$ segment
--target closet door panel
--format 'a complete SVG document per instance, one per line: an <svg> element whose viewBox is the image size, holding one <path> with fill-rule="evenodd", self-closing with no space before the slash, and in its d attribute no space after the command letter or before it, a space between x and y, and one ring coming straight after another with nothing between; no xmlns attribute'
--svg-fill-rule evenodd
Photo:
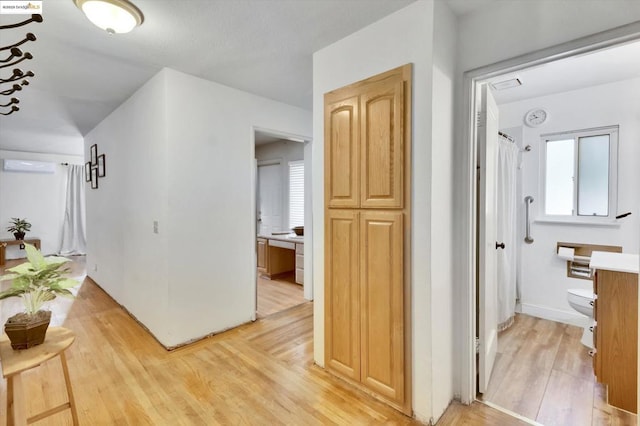
<svg viewBox="0 0 640 426"><path fill-rule="evenodd" d="M360 171L359 160L359 105L357 95L343 100L331 103L325 102L325 191L326 203L329 208L358 208L360 203L359 188L359 175Z"/></svg>
<svg viewBox="0 0 640 426"><path fill-rule="evenodd" d="M325 363L328 368L338 373L355 380L360 380L360 303L358 259L359 253L358 245L359 241L359 212L352 210L329 210L326 218L325 256Z"/></svg>
<svg viewBox="0 0 640 426"><path fill-rule="evenodd" d="M403 202L404 150L403 137L404 133L403 98L403 81L398 77L390 81L386 80L368 85L360 98L361 178L360 184L361 208L403 208Z"/></svg>
<svg viewBox="0 0 640 426"><path fill-rule="evenodd" d="M360 238L360 274L361 326L362 382L374 391L395 401L404 401L404 321L403 298L404 293L403 278L403 212L383 212L365 211L361 213Z"/></svg>

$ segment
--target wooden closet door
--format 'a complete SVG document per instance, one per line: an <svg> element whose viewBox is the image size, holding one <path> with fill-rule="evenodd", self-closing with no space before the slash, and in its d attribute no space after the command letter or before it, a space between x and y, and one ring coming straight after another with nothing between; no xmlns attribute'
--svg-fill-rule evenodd
<svg viewBox="0 0 640 426"><path fill-rule="evenodd" d="M360 303L358 259L359 255L359 214L357 210L327 210L325 225L325 363L326 367L340 374L358 381L360 380Z"/></svg>
<svg viewBox="0 0 640 426"><path fill-rule="evenodd" d="M403 266L403 212L392 212L362 211L360 223L360 298L361 320L361 360L362 382L368 387L378 393L400 403L404 401L404 309L403 297L404 293Z"/></svg>
<svg viewBox="0 0 640 426"><path fill-rule="evenodd" d="M366 85L360 97L360 118L361 170L360 193L361 197L360 204L362 208L403 208L404 172L403 166L404 160L404 117L403 113L404 97L404 84L400 75L393 78Z"/></svg>
<svg viewBox="0 0 640 426"><path fill-rule="evenodd" d="M332 103L325 102L325 189L326 204L330 208L358 208L360 203L359 186L359 176L360 172L359 159L359 110L358 95Z"/></svg>

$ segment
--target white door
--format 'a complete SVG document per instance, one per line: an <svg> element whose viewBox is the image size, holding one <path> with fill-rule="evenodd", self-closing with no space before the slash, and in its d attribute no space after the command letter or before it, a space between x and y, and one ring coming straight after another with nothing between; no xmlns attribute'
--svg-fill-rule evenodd
<svg viewBox="0 0 640 426"><path fill-rule="evenodd" d="M498 310L497 279L497 203L496 191L497 167L498 115L498 108L488 87L484 84L481 90L481 104L477 130L479 158L478 207L478 250L479 254L478 265L478 283L479 303L478 308L479 368L479 382L478 386L480 394L486 392L497 353L497 314Z"/></svg>
<svg viewBox="0 0 640 426"><path fill-rule="evenodd" d="M258 179L257 204L258 208L257 215L257 226L258 234L263 235L276 231L280 231L282 227L282 190L281 169L280 164L272 164L268 165L258 165Z"/></svg>

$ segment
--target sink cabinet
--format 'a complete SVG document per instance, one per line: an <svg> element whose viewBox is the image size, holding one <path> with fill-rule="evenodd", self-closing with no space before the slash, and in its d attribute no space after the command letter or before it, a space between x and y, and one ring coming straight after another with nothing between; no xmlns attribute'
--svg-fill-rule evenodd
<svg viewBox="0 0 640 426"><path fill-rule="evenodd" d="M638 274L605 270L596 270L594 281L594 315L596 322L594 333L594 371L598 382L607 385L608 397L608 404L637 414L637 399L638 305Z"/></svg>

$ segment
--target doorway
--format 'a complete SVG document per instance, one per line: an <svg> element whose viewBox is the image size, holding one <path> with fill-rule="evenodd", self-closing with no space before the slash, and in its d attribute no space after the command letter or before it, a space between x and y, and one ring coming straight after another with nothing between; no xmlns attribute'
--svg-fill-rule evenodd
<svg viewBox="0 0 640 426"><path fill-rule="evenodd" d="M477 142L479 134L478 129L471 125L475 120L477 108L471 107L479 101L479 91L482 86L518 72L556 62L562 59L591 54L625 44L638 39L640 35L637 30L620 38L620 32L605 33L590 37L530 55L490 66L465 74L466 103L469 107L469 125L467 163L465 174L468 187L466 202L469 208L468 227L466 234L469 244L465 274L468 287L464 291L469 316L464 320L464 327L470 333L462 335L475 335L484 313L483 306L476 306L477 297L481 296L483 288L479 277L485 273L486 265L480 255L476 238L487 229L476 215L476 209L471 207L485 200L476 185L476 169L484 167ZM480 368L489 368L484 372L485 380L492 376L489 367L476 364L476 347L472 341L464 341L464 346L468 348L467 356L463 357L462 367L469 375L462 374L463 384L462 400L470 403L476 396L479 385ZM477 348L481 354L487 343L481 335ZM537 318L520 317L521 323L535 323ZM522 373L518 379L522 383L535 378ZM558 328L552 320L551 324L538 324L537 328ZM575 334L576 329L569 329L560 333L571 335ZM540 359L534 355L526 362L533 363ZM520 219L518 226L519 232L525 230ZM526 140L520 148L524 149L532 140ZM552 405L557 406L557 399ZM494 244L500 241L494 240ZM488 250L486 243L484 248Z"/></svg>
<svg viewBox="0 0 640 426"><path fill-rule="evenodd" d="M311 186L305 183L305 166L309 160L310 151L305 138L272 130L254 129L254 143L255 173L254 192L255 196L256 278L255 296L256 318L263 318L291 308L305 302L311 298L306 296L312 285L305 283L305 244L310 236L305 235L304 229L312 227L306 221L306 191ZM293 231L293 227L300 227L298 236Z"/></svg>

